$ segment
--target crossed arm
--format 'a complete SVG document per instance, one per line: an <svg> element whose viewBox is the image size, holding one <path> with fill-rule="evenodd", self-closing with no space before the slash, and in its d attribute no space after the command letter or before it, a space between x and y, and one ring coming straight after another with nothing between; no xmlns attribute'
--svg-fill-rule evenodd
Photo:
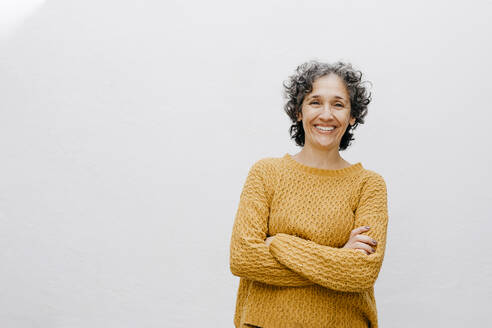
<svg viewBox="0 0 492 328"><path fill-rule="evenodd" d="M249 172L241 194L238 208L236 214L232 232L230 248L230 269L232 274L268 284L280 286L306 286L315 284L312 281L287 267L274 258L265 242L267 235L268 227L269 205L269 196L264 183L263 177L265 168L264 164L260 161L254 164Z"/></svg>
<svg viewBox="0 0 492 328"><path fill-rule="evenodd" d="M231 238L230 257L230 269L234 275L278 286L305 286L316 284L338 291L353 292L360 292L372 287L378 276L385 252L387 223L388 219L386 185L384 179L378 174L372 175L365 181L355 216L355 227L366 225L371 227L367 235L378 241L375 253L367 255L354 249L346 248L337 248L319 244L296 236L282 233L276 234L269 243L264 243L267 237L269 208L269 196L262 177L264 173L264 163L258 161L251 168L242 191Z"/></svg>

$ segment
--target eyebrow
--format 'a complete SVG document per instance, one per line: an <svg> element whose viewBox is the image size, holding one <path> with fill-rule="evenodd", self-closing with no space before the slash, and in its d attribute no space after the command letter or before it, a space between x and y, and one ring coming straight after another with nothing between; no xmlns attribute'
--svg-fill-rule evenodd
<svg viewBox="0 0 492 328"><path fill-rule="evenodd" d="M308 99L319 98L321 97L318 95L311 95L313 96L309 96ZM333 97L344 100L345 102L345 98L341 97L337 95L336 95Z"/></svg>

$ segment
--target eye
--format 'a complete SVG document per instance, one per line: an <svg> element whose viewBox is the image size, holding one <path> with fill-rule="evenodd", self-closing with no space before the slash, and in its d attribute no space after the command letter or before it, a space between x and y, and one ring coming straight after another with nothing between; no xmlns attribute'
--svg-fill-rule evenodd
<svg viewBox="0 0 492 328"><path fill-rule="evenodd" d="M317 101L313 101L309 104L319 104L319 102Z"/></svg>
<svg viewBox="0 0 492 328"><path fill-rule="evenodd" d="M343 104L339 103L335 104L338 106L339 105L343 107Z"/></svg>

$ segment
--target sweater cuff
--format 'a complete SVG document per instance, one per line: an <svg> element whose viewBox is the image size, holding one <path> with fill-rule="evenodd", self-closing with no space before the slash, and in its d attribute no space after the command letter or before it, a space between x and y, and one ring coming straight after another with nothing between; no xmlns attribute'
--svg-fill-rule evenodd
<svg viewBox="0 0 492 328"><path fill-rule="evenodd" d="M279 233L275 234L273 239L270 243L269 246L269 250L271 254L272 252L272 248L278 251L285 243L291 235L290 235L283 233Z"/></svg>

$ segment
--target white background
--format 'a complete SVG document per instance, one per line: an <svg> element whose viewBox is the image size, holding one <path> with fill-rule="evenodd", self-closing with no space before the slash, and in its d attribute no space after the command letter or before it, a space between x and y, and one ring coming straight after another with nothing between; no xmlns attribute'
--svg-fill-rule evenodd
<svg viewBox="0 0 492 328"><path fill-rule="evenodd" d="M11 328L46 327L232 327L238 281L229 271L229 240L240 192L251 164L262 157L295 154L300 150L288 136L289 121L282 108L282 83L304 60L351 61L373 84L373 98L365 124L356 130L354 144L340 155L352 163L361 161L364 167L380 173L388 183L389 221L386 257L375 288L380 327L479 327L488 323L492 296L492 262L490 237L492 229L491 118L492 1L484 1L269 1L234 1L50 0L42 1L3 1L0 13L0 225L0 326Z"/></svg>

